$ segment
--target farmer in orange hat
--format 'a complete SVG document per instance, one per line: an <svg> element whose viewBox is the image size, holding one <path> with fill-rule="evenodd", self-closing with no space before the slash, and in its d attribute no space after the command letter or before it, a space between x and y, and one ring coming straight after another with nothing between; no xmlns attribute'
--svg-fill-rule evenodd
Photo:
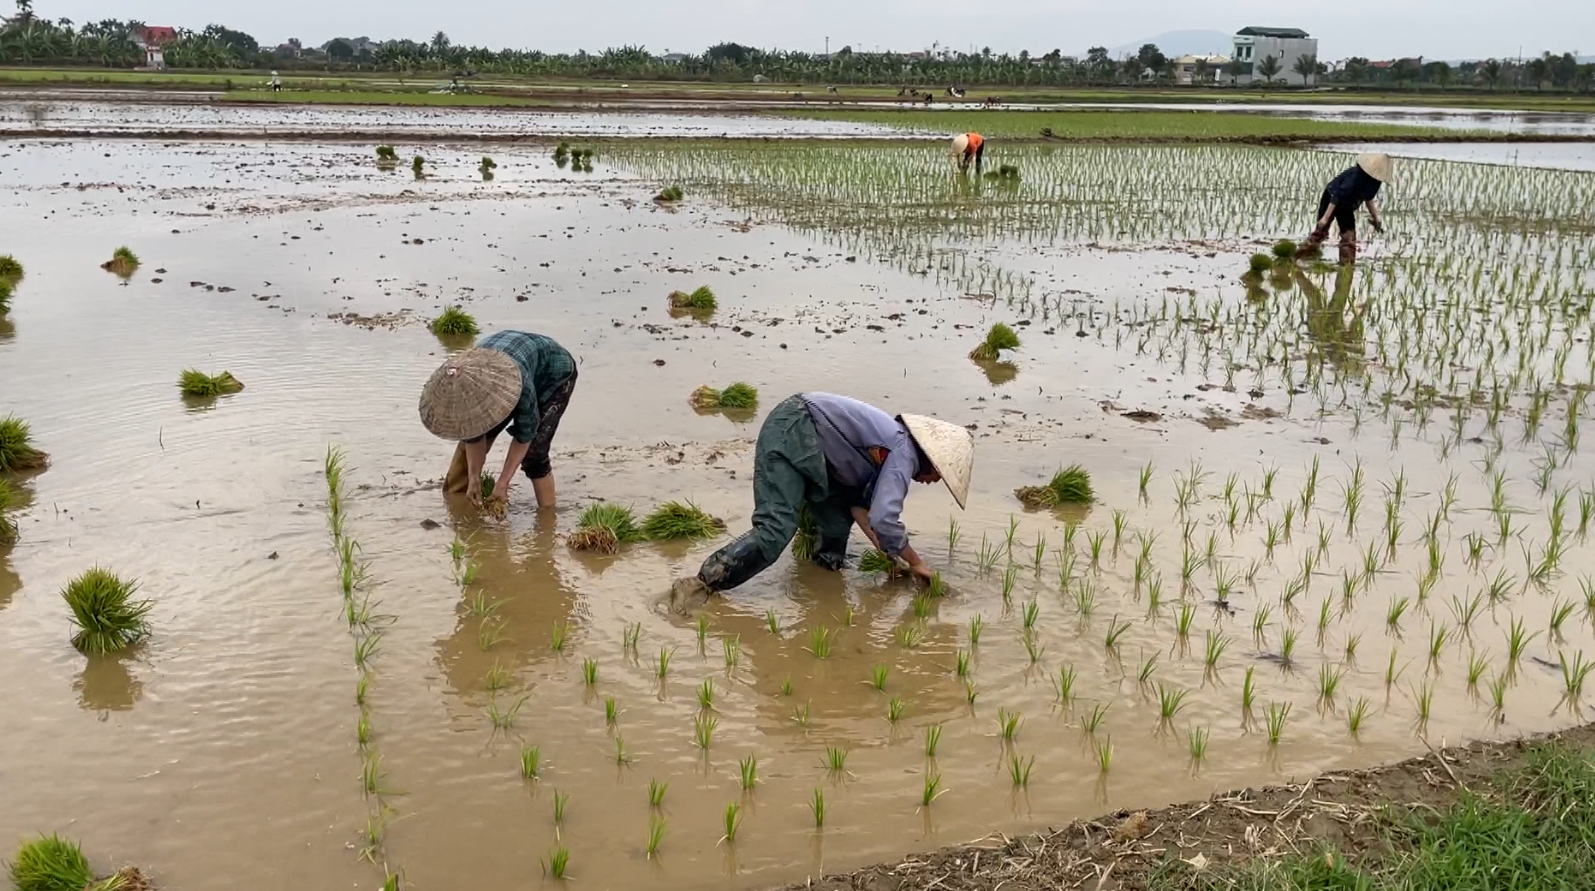
<svg viewBox="0 0 1595 891"><path fill-rule="evenodd" d="M980 173L985 140L981 134L971 132L957 135L953 138L951 146L951 154L960 171L966 173L972 160L976 173Z"/></svg>

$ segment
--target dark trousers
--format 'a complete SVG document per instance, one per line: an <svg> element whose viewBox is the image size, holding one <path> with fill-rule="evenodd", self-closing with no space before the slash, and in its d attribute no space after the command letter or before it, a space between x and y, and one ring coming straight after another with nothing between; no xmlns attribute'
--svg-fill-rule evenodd
<svg viewBox="0 0 1595 891"><path fill-rule="evenodd" d="M813 419L801 397L793 396L777 405L763 423L756 444L754 464L754 488L755 506L749 531L708 557L697 575L709 588L719 591L734 589L775 563L798 531L800 513L805 507L815 526L816 541L813 562L835 569L842 565L853 521L851 509L862 504L862 491L836 482L822 452Z"/></svg>
<svg viewBox="0 0 1595 891"><path fill-rule="evenodd" d="M574 369L571 376L558 386L547 405L542 408L538 429L520 466L528 479L542 479L551 473L551 446L562 416L572 397L577 378ZM468 461L464 443L458 444L445 479L444 490L447 494L462 495L467 493L475 482L468 479ZM487 450L491 451L496 437L506 429L512 419L507 417L486 434Z"/></svg>

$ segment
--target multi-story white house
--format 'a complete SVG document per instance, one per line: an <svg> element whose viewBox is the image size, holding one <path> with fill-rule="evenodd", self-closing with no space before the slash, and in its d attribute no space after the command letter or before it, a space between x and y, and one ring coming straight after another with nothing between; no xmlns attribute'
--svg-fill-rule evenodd
<svg viewBox="0 0 1595 891"><path fill-rule="evenodd" d="M1304 85L1309 81L1295 70L1301 56L1318 57L1318 41L1299 28L1245 27L1234 35L1232 59L1241 65L1241 74L1234 76L1235 83L1246 84L1262 80L1258 67L1266 58L1273 58L1279 67L1270 82L1291 85Z"/></svg>

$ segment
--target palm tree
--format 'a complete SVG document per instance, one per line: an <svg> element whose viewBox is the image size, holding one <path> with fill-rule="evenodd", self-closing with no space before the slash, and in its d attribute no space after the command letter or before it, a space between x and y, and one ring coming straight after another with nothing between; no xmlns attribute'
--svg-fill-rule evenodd
<svg viewBox="0 0 1595 891"><path fill-rule="evenodd" d="M1303 54L1298 57L1293 67L1294 72L1302 77L1304 86L1310 84L1312 78L1317 72L1317 57L1312 54Z"/></svg>
<svg viewBox="0 0 1595 891"><path fill-rule="evenodd" d="M1489 59L1480 67L1480 71L1491 90L1494 90L1502 77L1503 71L1501 63L1495 59Z"/></svg>
<svg viewBox="0 0 1595 891"><path fill-rule="evenodd" d="M1195 62L1193 68L1193 80L1199 83L1205 81L1209 72L1209 63L1207 59L1203 58L1198 58Z"/></svg>
<svg viewBox="0 0 1595 891"><path fill-rule="evenodd" d="M1271 56L1266 56L1256 66L1257 73L1262 76L1265 85L1271 83L1274 77L1280 73L1281 67L1278 58Z"/></svg>

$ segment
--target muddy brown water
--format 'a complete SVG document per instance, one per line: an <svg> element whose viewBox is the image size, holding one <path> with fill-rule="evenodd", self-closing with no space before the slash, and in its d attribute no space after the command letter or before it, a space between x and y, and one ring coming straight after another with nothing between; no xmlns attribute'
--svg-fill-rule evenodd
<svg viewBox="0 0 1595 891"><path fill-rule="evenodd" d="M1571 725L1556 659L1595 651L1578 577L1591 566L1589 545L1574 537L1561 571L1542 587L1527 586L1518 540L1467 566L1463 537L1494 532L1480 444L1437 454L1438 424L1391 437L1388 422L1241 388L1052 322L1022 325L1016 377L998 387L964 356L987 325L1017 316L959 279L846 252L803 226L695 196L674 212L653 205L658 178L602 159L590 177L559 171L540 153L500 153L496 180L480 182L470 153L428 149L439 175L420 183L335 145L8 143L0 176L11 252L29 271L0 332L1 410L27 418L53 467L22 481L21 544L0 555L1 838L55 830L81 839L97 861L146 865L165 889L377 886L382 869L358 858L368 817L388 815L379 861L417 888L543 882L540 862L563 845L583 886L760 887L984 835L1047 826L1119 806L1152 806L1224 789L1422 753L1426 739L1499 738ZM685 399L696 385L753 382L766 409L790 393L820 388L976 425L978 465L969 510L959 513L943 489L916 489L906 515L917 544L956 592L917 620L907 584L783 562L709 611L703 650L692 622L652 608L653 600L720 542L633 546L614 558L574 555L562 542L586 504L690 498L740 531L749 517L752 424L693 413ZM435 488L450 452L416 423L417 388L446 352L423 321L460 302L489 330L513 326L554 335L582 360L580 384L555 446L560 508L539 514L523 482L505 524L449 508ZM1078 301L1155 300L1177 287L1239 301L1247 237L1194 245L1110 238L1014 241L997 231L991 251ZM348 455L348 528L371 572L364 591L390 617L368 681L373 753L381 753L382 796L362 794L353 655L327 525L322 460L329 443ZM138 579L155 605L151 640L124 658L87 659L72 649L61 585L96 563ZM1100 502L1087 512L1024 512L1010 493L1073 461L1091 468ZM1545 541L1548 500L1529 480L1542 445L1510 437L1502 455L1523 546ZM1379 497L1401 468L1409 479L1402 543L1346 603L1341 580L1382 537ZM1421 604L1422 528L1456 472L1460 499L1443 526L1445 570ZM1301 490L1315 456L1324 468L1310 521L1265 559L1263 530ZM234 372L247 389L209 404L185 404L173 384L186 366ZM1178 635L1182 518L1198 547L1214 534L1218 556L1182 594L1194 617L1187 641ZM1447 604L1481 590L1504 568L1518 587L1461 636ZM1274 496L1230 536L1221 489L1230 473L1257 493L1275 466ZM715 326L667 315L665 294L705 283L721 296ZM1323 524L1330 530L1316 574L1291 613L1277 601ZM1156 613L1133 578L1138 533L1152 536L1163 601ZM1339 489L1360 457L1372 494L1348 534ZM695 689L712 681L718 727L707 752L694 745ZM650 779L669 783L659 857L645 857ZM1175 504L1176 476L1198 461L1209 476L1183 519ZM125 284L98 266L121 243L140 253L144 266ZM1507 627L1518 616L1537 634L1514 672L1505 663ZM458 533L480 575L462 594L446 549ZM1259 570L1230 595L1234 615L1211 605L1217 574L1241 575L1255 559ZM1575 449L1553 473L1557 487L1588 485L1590 460ZM475 594L494 602L503 639L484 651ZM1293 706L1277 747L1261 729L1270 703ZM1056 561L1070 522L1077 559L1065 594ZM1159 721L1157 683L1187 695L1172 722ZM521 746L538 746L546 767L536 783L519 774ZM1052 681L1064 665L1076 670L1076 703L1061 706ZM1255 720L1244 722L1239 703L1247 667L1255 669ZM1293 670L1275 659L1285 627L1301 632ZM1487 680L1511 674L1504 715L1488 705ZM512 727L495 731L486 709L524 701ZM1190 763L1186 731L1211 731L1205 763ZM1345 673L1332 703L1318 698L1319 668ZM1230 641L1212 673L1202 659L1209 632ZM975 704L954 671L960 649L970 651ZM758 787L739 789L738 759L758 757ZM724 808L744 808L737 840L722 844ZM1348 733L1346 712L1359 697L1370 703L1360 735ZM1013 788L1012 757L1035 758L1028 788ZM998 709L1023 716L1011 745L998 735ZM816 832L808 805L816 787L826 794L826 827ZM849 750L845 776L821 765L827 746ZM1548 626L1556 602L1578 604L1557 638ZM1025 605L1034 602L1036 660L1024 646ZM837 635L829 659L810 652L819 627ZM1472 653L1489 663L1476 693L1465 680ZM1398 630L1386 625L1390 601L1414 601ZM485 685L495 666L515 679L494 698ZM1432 627L1459 635L1429 661ZM1078 724L1099 703L1109 710L1095 735ZM1259 641L1250 626L1262 605L1275 614ZM937 758L924 757L925 731L942 727ZM1115 652L1103 643L1109 627L1129 623ZM875 665L889 667L884 693L867 684ZM552 820L555 793L570 796L562 826ZM1156 467L1144 501L1136 477L1148 461ZM1096 568L1087 547L1092 534L1108 536ZM675 654L663 683L654 670L662 648ZM556 624L570 627L564 653L550 648ZM1127 524L1118 551L1111 544L1114 510ZM616 697L619 721L607 727L602 697ZM642 624L637 654L623 645L630 624ZM1162 416L1149 424L1120 416L1139 407ZM1333 618L1320 638L1316 614L1328 599ZM587 658L600 666L594 689L581 680ZM927 776L946 793L921 806ZM1156 653L1152 685L1135 677ZM1112 743L1105 776L1094 747ZM1384 684L1391 651L1403 674Z"/></svg>

